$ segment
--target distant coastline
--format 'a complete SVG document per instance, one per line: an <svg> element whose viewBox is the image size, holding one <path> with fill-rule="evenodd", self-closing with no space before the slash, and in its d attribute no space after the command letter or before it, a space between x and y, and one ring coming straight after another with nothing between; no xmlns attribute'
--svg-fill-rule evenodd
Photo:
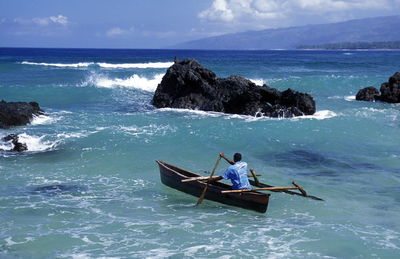
<svg viewBox="0 0 400 259"><path fill-rule="evenodd" d="M307 45L301 45L296 48L299 50L400 50L400 41L388 41L384 42L349 42L329 43L325 44Z"/></svg>

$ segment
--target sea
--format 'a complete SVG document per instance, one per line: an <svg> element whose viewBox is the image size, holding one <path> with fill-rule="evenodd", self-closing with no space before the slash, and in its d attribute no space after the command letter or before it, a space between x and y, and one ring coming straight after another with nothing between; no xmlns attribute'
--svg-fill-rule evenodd
<svg viewBox="0 0 400 259"><path fill-rule="evenodd" d="M357 90L370 86L378 87L400 69L400 51L231 51L106 49L48 49L0 48L0 99L7 101L37 101L46 114L35 117L29 125L0 130L0 138L15 132L28 147L28 151L20 153L0 151L0 258L232 258L400 258L400 104L355 101ZM151 105L153 94L175 57L179 59L193 58L222 77L237 75L245 77L259 85L264 84L282 90L290 89L311 94L316 101L317 111L314 115L291 118L265 118L181 109L157 109ZM319 201L281 193L271 193L267 213L259 213L206 200L196 207L197 198L162 185L156 160L161 160L205 176L211 171L220 152L231 158L235 152L241 153L245 162L259 174L260 181L269 185L289 187L294 180L308 192L325 200ZM220 176L229 164L221 162L215 174ZM0 148L7 149L10 144L1 142Z"/></svg>

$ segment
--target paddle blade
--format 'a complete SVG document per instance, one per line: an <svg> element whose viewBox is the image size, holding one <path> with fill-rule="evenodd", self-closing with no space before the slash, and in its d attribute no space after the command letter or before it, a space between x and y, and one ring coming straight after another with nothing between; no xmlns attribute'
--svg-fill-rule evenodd
<svg viewBox="0 0 400 259"><path fill-rule="evenodd" d="M208 184L207 184L202 193L196 204L196 206L201 204L205 197L206 192L208 188Z"/></svg>

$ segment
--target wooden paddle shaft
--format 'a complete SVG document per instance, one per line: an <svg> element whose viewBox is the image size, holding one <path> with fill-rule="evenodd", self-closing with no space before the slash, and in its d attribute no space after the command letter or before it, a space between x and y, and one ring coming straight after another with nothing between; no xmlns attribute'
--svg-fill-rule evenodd
<svg viewBox="0 0 400 259"><path fill-rule="evenodd" d="M302 194L302 195L306 197L307 195L306 191L298 184L297 183L293 181L292 184L297 187Z"/></svg>
<svg viewBox="0 0 400 259"><path fill-rule="evenodd" d="M221 193L235 193L248 192L262 190L283 190L294 189L298 189L298 187L267 187L263 188L257 188L249 189L233 190L229 190L221 191Z"/></svg>
<svg viewBox="0 0 400 259"><path fill-rule="evenodd" d="M253 179L254 178L256 186L257 185L259 185L259 181L255 172L253 168L251 168L250 171L252 175Z"/></svg>
<svg viewBox="0 0 400 259"><path fill-rule="evenodd" d="M260 174L247 174L248 177L253 177L254 179L254 175L257 176L263 176ZM207 171L203 171L205 172L204 173L209 174L211 173Z"/></svg>
<svg viewBox="0 0 400 259"><path fill-rule="evenodd" d="M214 176L210 179L210 176L207 176L203 177L195 177L181 180L181 182L188 182L197 181L208 180L213 180L222 179L222 177L220 176Z"/></svg>
<svg viewBox="0 0 400 259"><path fill-rule="evenodd" d="M200 196L196 204L197 205L201 204L204 199L206 193L208 188L209 184L210 181L207 181L205 188L204 187L203 191ZM219 155L216 162L211 174L209 177L209 179L213 179L212 178L216 170L221 159L221 156Z"/></svg>

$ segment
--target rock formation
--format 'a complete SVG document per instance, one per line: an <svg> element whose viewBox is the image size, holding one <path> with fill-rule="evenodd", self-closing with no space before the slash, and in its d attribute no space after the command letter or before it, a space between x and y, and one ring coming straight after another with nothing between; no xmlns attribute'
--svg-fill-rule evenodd
<svg viewBox="0 0 400 259"><path fill-rule="evenodd" d="M10 142L13 144L13 148L11 150L7 150L7 151L22 152L28 150L27 144L19 142L19 138L18 135L14 134L11 134L4 137L1 139L6 142L12 141Z"/></svg>
<svg viewBox="0 0 400 259"><path fill-rule="evenodd" d="M398 72L389 78L388 82L382 84L380 89L381 95L380 100L385 102L394 103L400 103L400 72Z"/></svg>
<svg viewBox="0 0 400 259"><path fill-rule="evenodd" d="M153 97L152 104L158 108L163 108L167 107L174 108L197 109L207 111L213 111L234 114L239 114L255 116L284 117L289 117L305 115L311 115L315 113L315 102L310 95L302 93L289 89L285 91L281 92L264 84L263 86L258 86L249 80L238 76L231 76L227 78L217 78L214 72L202 66L196 61L192 59L180 61L176 60L174 65L170 67L159 85Z"/></svg>
<svg viewBox="0 0 400 259"><path fill-rule="evenodd" d="M38 103L34 102L26 103L28 102L10 102L0 101L0 128L8 128L12 126L20 126L24 125L29 124L34 115L39 115L44 113L40 108Z"/></svg>
<svg viewBox="0 0 400 259"><path fill-rule="evenodd" d="M375 87L371 86L363 89L359 90L356 96L356 100L371 101L379 100L380 94L380 93Z"/></svg>
<svg viewBox="0 0 400 259"><path fill-rule="evenodd" d="M382 84L379 91L374 87L369 87L359 90L356 96L356 100L365 101L380 101L392 103L400 103L400 72L396 72L394 75L389 78L388 82Z"/></svg>

